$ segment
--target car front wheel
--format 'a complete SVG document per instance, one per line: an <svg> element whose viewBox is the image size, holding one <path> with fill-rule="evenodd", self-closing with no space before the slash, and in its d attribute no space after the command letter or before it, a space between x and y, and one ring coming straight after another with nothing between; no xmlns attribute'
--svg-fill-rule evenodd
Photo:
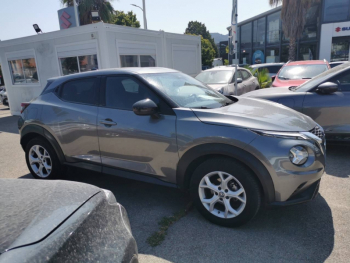
<svg viewBox="0 0 350 263"><path fill-rule="evenodd" d="M199 165L195 171L191 180L191 195L194 201L195 206L204 217L215 224L228 227L237 227L246 223L254 217L260 208L262 197L261 190L258 182L253 173L238 161L228 158L216 158L207 161Z"/></svg>
<svg viewBox="0 0 350 263"><path fill-rule="evenodd" d="M62 176L63 170L56 153L52 146L48 142L41 138L35 138L30 141L26 146L25 152L27 165L30 171L34 178L41 179L54 179Z"/></svg>

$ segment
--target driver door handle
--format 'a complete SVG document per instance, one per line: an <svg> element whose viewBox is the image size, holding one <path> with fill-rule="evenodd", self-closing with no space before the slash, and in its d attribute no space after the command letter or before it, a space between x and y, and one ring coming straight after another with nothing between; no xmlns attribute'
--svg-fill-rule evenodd
<svg viewBox="0 0 350 263"><path fill-rule="evenodd" d="M116 122L112 122L114 121L110 119L106 119L104 120L100 120L100 123L107 126L114 126L118 124Z"/></svg>

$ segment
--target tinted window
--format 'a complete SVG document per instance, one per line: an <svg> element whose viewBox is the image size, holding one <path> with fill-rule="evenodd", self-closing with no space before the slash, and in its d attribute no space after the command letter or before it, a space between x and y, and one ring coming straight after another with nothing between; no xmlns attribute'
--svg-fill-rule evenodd
<svg viewBox="0 0 350 263"><path fill-rule="evenodd" d="M160 104L158 98L145 87L134 80L128 77L108 77L106 81L106 89L105 93L106 99L106 107L132 111L132 107L135 102L145 99L149 99L153 100L156 104Z"/></svg>
<svg viewBox="0 0 350 263"><path fill-rule="evenodd" d="M344 91L350 92L350 70L349 70L345 72L336 76L329 80L331 82L337 83L339 86L339 90Z"/></svg>
<svg viewBox="0 0 350 263"><path fill-rule="evenodd" d="M96 101L97 94L96 89L97 91L97 87L96 83L97 79L95 78L91 78L87 79L81 79L68 82L60 89L60 95L61 99L62 99L69 102L87 104L94 105Z"/></svg>
<svg viewBox="0 0 350 263"><path fill-rule="evenodd" d="M281 69L282 65L280 66L271 66L267 67L267 70L270 72L268 73L277 74L280 69Z"/></svg>
<svg viewBox="0 0 350 263"><path fill-rule="evenodd" d="M248 72L244 70L241 70L241 73L244 80L245 80L251 77L251 74Z"/></svg>

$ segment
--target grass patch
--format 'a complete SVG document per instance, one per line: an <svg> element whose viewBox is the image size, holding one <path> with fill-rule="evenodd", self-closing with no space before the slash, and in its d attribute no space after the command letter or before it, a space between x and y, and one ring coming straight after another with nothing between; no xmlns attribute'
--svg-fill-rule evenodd
<svg viewBox="0 0 350 263"><path fill-rule="evenodd" d="M183 217L187 215L190 210L192 206L192 203L189 203L186 208L179 211L173 214L173 216L167 217L163 217L158 223L159 227L160 225L159 231L155 232L149 237L148 236L147 242L151 247L155 247L161 244L164 240L167 234L167 231L171 225L172 225L178 221Z"/></svg>

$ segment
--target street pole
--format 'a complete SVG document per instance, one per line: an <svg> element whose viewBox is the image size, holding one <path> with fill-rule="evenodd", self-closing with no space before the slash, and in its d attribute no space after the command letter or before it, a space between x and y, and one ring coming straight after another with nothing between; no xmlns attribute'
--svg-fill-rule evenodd
<svg viewBox="0 0 350 263"><path fill-rule="evenodd" d="M79 27L80 25L79 21L78 8L76 1L77 0L73 0L74 4L74 8L76 23L76 27Z"/></svg>
<svg viewBox="0 0 350 263"><path fill-rule="evenodd" d="M144 29L147 29L147 25L146 12L145 0L143 0L143 15L144 25Z"/></svg>
<svg viewBox="0 0 350 263"><path fill-rule="evenodd" d="M232 37L233 53L235 57L235 95L238 96L238 91L237 74L238 70L237 55L237 45L236 41L237 23L237 1L239 0L233 0L233 4L231 20L231 31Z"/></svg>

